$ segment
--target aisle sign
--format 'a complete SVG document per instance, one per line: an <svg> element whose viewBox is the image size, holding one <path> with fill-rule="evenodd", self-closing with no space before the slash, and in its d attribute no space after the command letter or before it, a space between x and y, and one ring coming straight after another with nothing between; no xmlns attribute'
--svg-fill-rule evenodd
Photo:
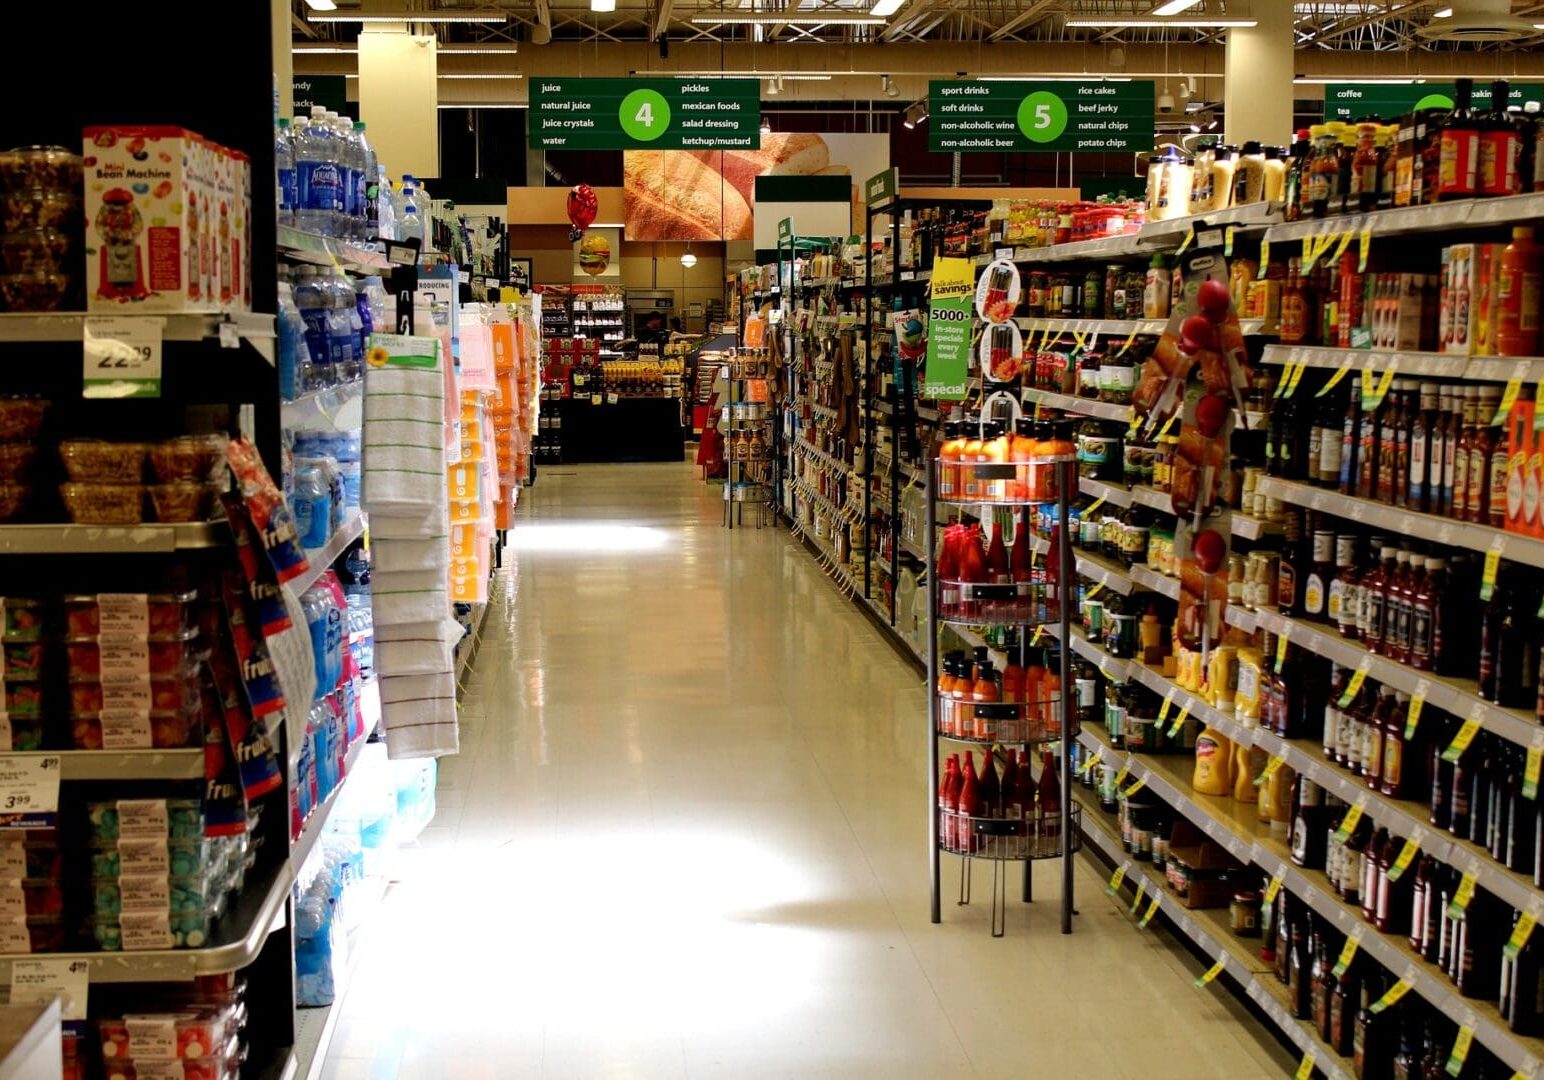
<svg viewBox="0 0 1544 1080"><path fill-rule="evenodd" d="M983 81L931 81L929 85L929 149L934 152L1068 152L1072 151L1105 152L1145 151L1152 149L1155 133L1154 89L1151 80L1116 82L1092 80L1087 82Z"/></svg>
<svg viewBox="0 0 1544 1080"><path fill-rule="evenodd" d="M1326 120L1352 121L1367 116L1378 116L1386 123L1413 111L1429 108L1449 109L1453 107L1454 86L1450 83L1425 82L1419 83L1347 83L1327 83L1323 89ZM1544 102L1544 83L1513 83L1509 85L1508 106L1520 108L1529 101ZM1491 109L1491 89L1489 83L1476 81L1472 93L1472 107L1479 112Z"/></svg>
<svg viewBox="0 0 1544 1080"><path fill-rule="evenodd" d="M542 77L534 80L530 93L529 145L531 149L625 150L630 149L755 149L760 147L760 81L756 79L649 79Z"/></svg>
<svg viewBox="0 0 1544 1080"><path fill-rule="evenodd" d="M975 268L971 259L939 257L934 260L930 294L927 349L921 397L941 401L963 401L967 394L975 290Z"/></svg>
<svg viewBox="0 0 1544 1080"><path fill-rule="evenodd" d="M887 203L896 196L898 188L898 168L892 167L867 179L864 184L864 197L866 205L875 206ZM862 237L853 237L852 242L862 243Z"/></svg>

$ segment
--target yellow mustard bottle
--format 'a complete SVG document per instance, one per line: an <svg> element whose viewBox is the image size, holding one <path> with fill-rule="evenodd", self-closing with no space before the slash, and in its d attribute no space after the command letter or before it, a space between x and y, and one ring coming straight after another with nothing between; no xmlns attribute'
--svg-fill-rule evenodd
<svg viewBox="0 0 1544 1080"><path fill-rule="evenodd" d="M1252 646L1241 646L1237 652L1237 677L1234 704L1235 719L1246 726L1257 726L1261 713L1261 688L1262 656L1260 650Z"/></svg>
<svg viewBox="0 0 1544 1080"><path fill-rule="evenodd" d="M1196 758L1192 784L1197 793L1216 796L1226 796L1232 792L1233 754L1234 745L1230 739L1208 726L1197 737L1195 751Z"/></svg>
<svg viewBox="0 0 1544 1080"><path fill-rule="evenodd" d="M1258 788L1266 786L1262 783L1257 785L1257 780L1261 775L1269 756L1262 749L1237 743L1235 755L1235 772L1233 784L1233 796L1235 800L1244 803L1256 803L1258 798Z"/></svg>

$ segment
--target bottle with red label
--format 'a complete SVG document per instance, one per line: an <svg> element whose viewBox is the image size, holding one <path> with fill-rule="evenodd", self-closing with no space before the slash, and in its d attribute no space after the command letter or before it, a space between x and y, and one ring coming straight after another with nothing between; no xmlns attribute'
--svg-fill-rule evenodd
<svg viewBox="0 0 1544 1080"><path fill-rule="evenodd" d="M1439 201L1472 197L1479 193L1480 125L1471 107L1473 82L1470 78L1455 79L1454 107L1442 125L1438 140L1440 158L1437 197Z"/></svg>
<svg viewBox="0 0 1544 1080"><path fill-rule="evenodd" d="M1521 133L1517 124L1507 112L1509 85L1506 80L1494 80L1492 84L1492 98L1491 109L1483 118L1480 127L1479 194L1489 196L1504 196L1520 193L1522 189L1519 167L1521 156Z"/></svg>

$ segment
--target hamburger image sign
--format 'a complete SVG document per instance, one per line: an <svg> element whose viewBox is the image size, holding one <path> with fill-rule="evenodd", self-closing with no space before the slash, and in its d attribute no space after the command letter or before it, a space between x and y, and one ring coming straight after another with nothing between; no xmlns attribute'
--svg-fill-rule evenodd
<svg viewBox="0 0 1544 1080"><path fill-rule="evenodd" d="M609 266L612 254L610 242L604 234L597 232L591 232L586 234L578 246L577 261L580 268L587 275L598 276L604 273Z"/></svg>

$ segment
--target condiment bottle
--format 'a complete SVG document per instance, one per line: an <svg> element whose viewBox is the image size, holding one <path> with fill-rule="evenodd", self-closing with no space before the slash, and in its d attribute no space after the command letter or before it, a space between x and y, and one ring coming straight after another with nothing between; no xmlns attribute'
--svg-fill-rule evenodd
<svg viewBox="0 0 1544 1080"><path fill-rule="evenodd" d="M1439 138L1439 168L1437 197L1439 201L1471 197L1479 193L1480 129L1471 108L1472 94L1472 79L1458 78L1454 85L1454 107L1443 123Z"/></svg>
<svg viewBox="0 0 1544 1080"><path fill-rule="evenodd" d="M1496 345L1498 353L1505 356L1534 356L1540 349L1540 322L1541 284L1544 280L1544 250L1534 243L1532 226L1515 226L1512 231L1512 240L1503 250L1499 263Z"/></svg>
<svg viewBox="0 0 1544 1080"><path fill-rule="evenodd" d="M1380 176L1377 140L1378 124L1364 120L1357 125L1355 150L1352 158L1350 178L1350 195L1356 202L1355 209L1361 212L1369 212L1378 209Z"/></svg>

